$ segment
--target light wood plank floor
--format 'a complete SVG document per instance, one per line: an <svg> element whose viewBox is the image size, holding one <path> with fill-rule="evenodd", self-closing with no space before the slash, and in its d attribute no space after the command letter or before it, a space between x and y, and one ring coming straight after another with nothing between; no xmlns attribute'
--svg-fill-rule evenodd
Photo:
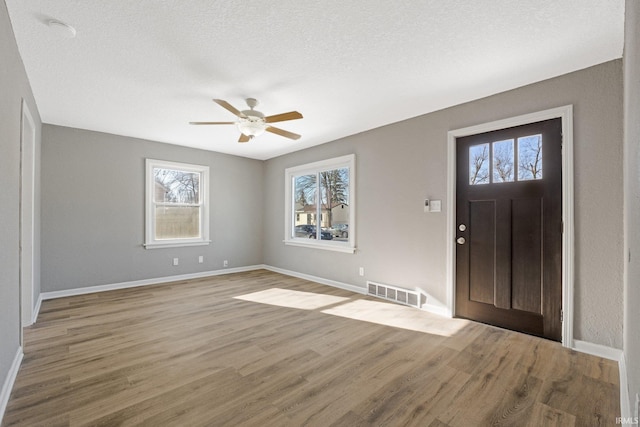
<svg viewBox="0 0 640 427"><path fill-rule="evenodd" d="M45 301L37 322L25 332L25 355L2 426L112 426L116 425L189 426L557 426L614 425L619 412L619 392L617 363L568 350L557 343L459 319L445 319L421 311L264 270Z"/></svg>

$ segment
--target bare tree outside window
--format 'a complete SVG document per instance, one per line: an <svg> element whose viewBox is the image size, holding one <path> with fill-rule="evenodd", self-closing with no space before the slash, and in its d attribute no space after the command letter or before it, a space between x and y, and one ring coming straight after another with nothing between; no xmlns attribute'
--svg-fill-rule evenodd
<svg viewBox="0 0 640 427"><path fill-rule="evenodd" d="M343 168L320 172L320 185L322 209L329 214L326 223L326 227L331 227L333 224L333 219L331 214L334 207L341 204L348 205L349 201L349 168Z"/></svg>
<svg viewBox="0 0 640 427"><path fill-rule="evenodd" d="M316 223L313 213L317 211L316 201L317 187L317 174L310 174L308 175L302 175L294 177L294 187L295 207L294 211L300 214L301 219L297 219L294 223L296 226L299 222L304 224L313 225L317 224Z"/></svg>
<svg viewBox="0 0 640 427"><path fill-rule="evenodd" d="M493 143L493 182L510 182L514 181L514 139L509 140L499 141Z"/></svg>
<svg viewBox="0 0 640 427"><path fill-rule="evenodd" d="M469 183L472 185L485 184L489 184L489 144L481 144L469 148Z"/></svg>
<svg viewBox="0 0 640 427"><path fill-rule="evenodd" d="M303 206L315 204L316 190L316 184L317 178L315 174L311 175L303 175L295 177L295 202Z"/></svg>
<svg viewBox="0 0 640 427"><path fill-rule="evenodd" d="M189 204L199 203L199 184L200 174L196 173L169 169L155 168L153 171L155 180L162 190L162 192L156 190L156 202L180 203Z"/></svg>
<svg viewBox="0 0 640 427"><path fill-rule="evenodd" d="M542 135L533 135L520 138L518 138L518 180L533 180L542 178Z"/></svg>

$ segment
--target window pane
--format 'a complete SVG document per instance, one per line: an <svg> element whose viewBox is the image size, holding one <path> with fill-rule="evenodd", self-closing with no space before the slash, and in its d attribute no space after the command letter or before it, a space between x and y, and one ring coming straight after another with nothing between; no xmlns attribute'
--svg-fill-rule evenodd
<svg viewBox="0 0 640 427"><path fill-rule="evenodd" d="M469 147L469 181L470 185L487 184L489 183L489 143L485 144L477 145Z"/></svg>
<svg viewBox="0 0 640 427"><path fill-rule="evenodd" d="M323 240L332 240L335 238L339 240L348 240L349 204L349 168L341 168L322 172L319 174L320 180L321 207L323 214L323 220L321 224Z"/></svg>
<svg viewBox="0 0 640 427"><path fill-rule="evenodd" d="M493 183L502 182L510 182L514 181L514 139L499 141L493 143Z"/></svg>
<svg viewBox="0 0 640 427"><path fill-rule="evenodd" d="M518 138L518 181L542 179L542 135L533 135L524 137Z"/></svg>
<svg viewBox="0 0 640 427"><path fill-rule="evenodd" d="M196 206L156 206L155 210L156 218L156 226L155 231L157 240L181 238L196 238L200 237L200 231L199 227L200 221L200 207Z"/></svg>
<svg viewBox="0 0 640 427"><path fill-rule="evenodd" d="M294 177L294 219L293 224L292 237L309 238L315 238L317 232L315 227L316 223L317 203L316 205L317 183L317 177L314 173L313 175L303 175Z"/></svg>
<svg viewBox="0 0 640 427"><path fill-rule="evenodd" d="M156 202L198 204L199 202L199 192L200 174L196 172L188 172L184 171L160 168L153 168L155 183L154 199Z"/></svg>

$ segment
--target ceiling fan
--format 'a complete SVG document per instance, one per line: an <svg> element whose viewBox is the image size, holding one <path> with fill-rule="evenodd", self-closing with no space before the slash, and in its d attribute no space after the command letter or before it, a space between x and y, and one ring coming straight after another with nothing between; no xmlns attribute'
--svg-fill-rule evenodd
<svg viewBox="0 0 640 427"><path fill-rule="evenodd" d="M258 101L253 98L247 98L246 102L250 109L241 111L237 109L224 100L216 99L212 100L239 118L234 122L189 122L193 125L228 125L233 124L237 126L241 133L238 142L242 143L247 142L266 131L288 138L296 140L302 136L270 125L272 123L299 119L303 118L302 114L296 111L268 116L266 116L261 112L253 109L258 105Z"/></svg>

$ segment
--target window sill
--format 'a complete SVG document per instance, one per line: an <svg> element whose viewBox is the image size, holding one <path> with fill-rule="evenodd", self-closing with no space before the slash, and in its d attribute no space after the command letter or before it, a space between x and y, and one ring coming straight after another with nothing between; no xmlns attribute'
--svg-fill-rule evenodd
<svg viewBox="0 0 640 427"><path fill-rule="evenodd" d="M357 249L354 247L343 245L339 245L328 243L317 243L315 240L307 241L301 239L299 240L283 240L285 245L312 248L332 251L346 253L354 253Z"/></svg>
<svg viewBox="0 0 640 427"><path fill-rule="evenodd" d="M142 245L146 249L150 249L173 248L181 247L200 246L205 246L210 244L212 242L209 240L205 241L193 242L178 242L174 241L165 243L147 243Z"/></svg>

